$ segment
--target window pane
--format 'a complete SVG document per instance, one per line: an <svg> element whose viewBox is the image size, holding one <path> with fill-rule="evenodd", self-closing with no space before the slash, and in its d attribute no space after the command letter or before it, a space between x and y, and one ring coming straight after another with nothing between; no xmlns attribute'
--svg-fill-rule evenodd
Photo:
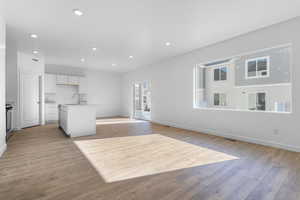
<svg viewBox="0 0 300 200"><path fill-rule="evenodd" d="M249 61L248 64L248 77L251 77L256 76L256 61Z"/></svg>
<svg viewBox="0 0 300 200"><path fill-rule="evenodd" d="M265 98L266 94L264 93L257 93L257 110L266 110L266 105Z"/></svg>
<svg viewBox="0 0 300 200"><path fill-rule="evenodd" d="M142 109L141 106L142 108L141 93L141 84L136 84L134 85L135 91L135 108L136 110L140 110Z"/></svg>
<svg viewBox="0 0 300 200"><path fill-rule="evenodd" d="M227 68L225 67L223 67L220 69L221 73L221 80L227 80Z"/></svg>
<svg viewBox="0 0 300 200"><path fill-rule="evenodd" d="M220 105L222 106L226 106L226 94L220 94Z"/></svg>
<svg viewBox="0 0 300 200"><path fill-rule="evenodd" d="M267 69L267 59L265 58L263 59L259 59L257 62L257 71L266 71Z"/></svg>
<svg viewBox="0 0 300 200"><path fill-rule="evenodd" d="M214 96L214 105L216 106L220 105L220 98L219 100L220 96L218 93L215 93Z"/></svg>
<svg viewBox="0 0 300 200"><path fill-rule="evenodd" d="M214 69L214 80L216 81L220 80L220 69Z"/></svg>

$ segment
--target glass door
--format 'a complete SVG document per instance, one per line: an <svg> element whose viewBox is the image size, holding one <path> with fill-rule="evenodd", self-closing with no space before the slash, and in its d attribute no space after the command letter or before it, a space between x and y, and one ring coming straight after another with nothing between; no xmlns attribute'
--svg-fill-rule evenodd
<svg viewBox="0 0 300 200"><path fill-rule="evenodd" d="M133 94L134 103L133 114L134 118L138 119L151 120L151 96L150 83L147 81L143 81L145 82L134 83Z"/></svg>

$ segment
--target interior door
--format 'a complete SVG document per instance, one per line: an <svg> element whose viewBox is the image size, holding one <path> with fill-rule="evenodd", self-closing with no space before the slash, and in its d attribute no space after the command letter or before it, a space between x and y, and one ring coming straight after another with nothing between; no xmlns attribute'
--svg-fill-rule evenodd
<svg viewBox="0 0 300 200"><path fill-rule="evenodd" d="M35 74L31 74L21 73L21 88L21 98L20 96L21 102L21 120L22 128L34 126L39 125L39 75Z"/></svg>

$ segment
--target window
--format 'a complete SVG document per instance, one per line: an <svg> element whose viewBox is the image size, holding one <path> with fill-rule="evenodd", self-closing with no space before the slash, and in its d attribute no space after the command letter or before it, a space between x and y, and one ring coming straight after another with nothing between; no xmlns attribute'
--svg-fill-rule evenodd
<svg viewBox="0 0 300 200"><path fill-rule="evenodd" d="M226 106L226 94L222 93L214 93L214 106Z"/></svg>
<svg viewBox="0 0 300 200"><path fill-rule="evenodd" d="M214 69L214 81L227 80L227 67L222 66L224 67L219 67Z"/></svg>
<svg viewBox="0 0 300 200"><path fill-rule="evenodd" d="M257 78L268 77L269 75L269 57L260 57L262 58L258 58L247 60L246 61L246 78Z"/></svg>
<svg viewBox="0 0 300 200"><path fill-rule="evenodd" d="M256 93L252 93L248 94L248 104L249 110L256 110L265 111L266 109L266 93L264 92L260 92Z"/></svg>
<svg viewBox="0 0 300 200"><path fill-rule="evenodd" d="M140 99L141 95L141 88L140 84L134 84L134 98L135 104L134 102L135 106L135 110L141 110L142 108L141 109L142 105L141 98Z"/></svg>
<svg viewBox="0 0 300 200"><path fill-rule="evenodd" d="M260 50L253 52L244 53L234 56L197 64L194 69L193 108L200 108L216 110L229 110L266 112L287 113L291 113L293 108L292 89L292 80L291 73L292 61L291 57L292 53L292 46L289 44Z"/></svg>

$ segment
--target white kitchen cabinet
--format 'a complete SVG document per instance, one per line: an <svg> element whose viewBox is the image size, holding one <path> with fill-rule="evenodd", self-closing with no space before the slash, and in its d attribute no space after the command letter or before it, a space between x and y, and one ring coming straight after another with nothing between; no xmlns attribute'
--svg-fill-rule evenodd
<svg viewBox="0 0 300 200"><path fill-rule="evenodd" d="M68 83L68 76L66 75L56 75L56 84L61 85L67 85Z"/></svg>
<svg viewBox="0 0 300 200"><path fill-rule="evenodd" d="M71 85L79 85L80 81L78 76L68 76L68 84Z"/></svg>
<svg viewBox="0 0 300 200"><path fill-rule="evenodd" d="M50 104L46 103L45 106L45 120L48 121L57 121L58 119L58 109L57 104Z"/></svg>
<svg viewBox="0 0 300 200"><path fill-rule="evenodd" d="M59 126L64 130L65 134L70 136L71 137L77 137L91 135L95 135L96 133L96 110L94 106L90 105L60 105L59 112Z"/></svg>
<svg viewBox="0 0 300 200"><path fill-rule="evenodd" d="M45 93L56 93L56 75L52 74L45 74Z"/></svg>
<svg viewBox="0 0 300 200"><path fill-rule="evenodd" d="M79 85L80 83L80 78L79 76L63 75L56 75L56 84L61 85Z"/></svg>
<svg viewBox="0 0 300 200"><path fill-rule="evenodd" d="M88 92L88 82L87 78L83 77L80 77L79 89L79 93L82 94L87 94Z"/></svg>

